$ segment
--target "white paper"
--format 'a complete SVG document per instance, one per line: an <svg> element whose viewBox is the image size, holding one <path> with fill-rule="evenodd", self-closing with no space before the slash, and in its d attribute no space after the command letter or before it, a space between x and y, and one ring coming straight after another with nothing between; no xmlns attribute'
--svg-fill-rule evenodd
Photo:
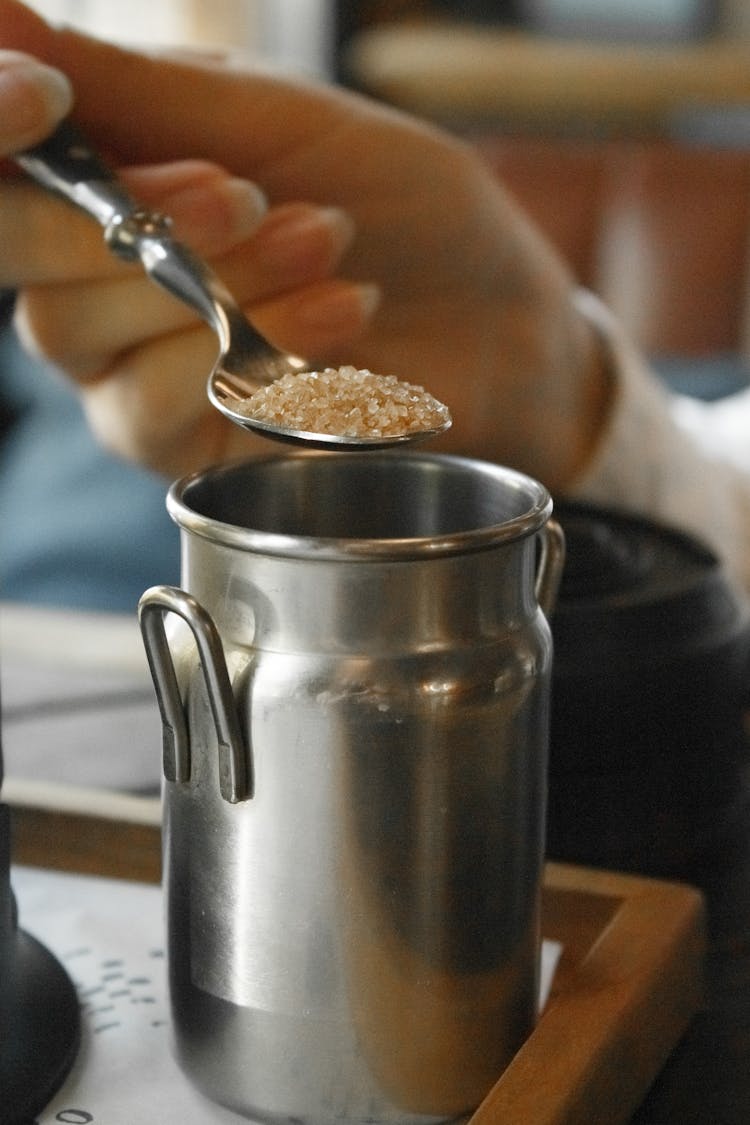
<svg viewBox="0 0 750 1125"><path fill-rule="evenodd" d="M60 1121L97 1125L234 1125L248 1120L207 1101L190 1086L171 1055L160 887L15 867L11 879L18 903L20 927L43 942L60 960L76 986L82 1003L82 1045L74 1067L60 1092L37 1119L38 1125L59 1125Z"/></svg>
<svg viewBox="0 0 750 1125"><path fill-rule="evenodd" d="M163 938L162 894L158 886L16 867L11 874L22 928L43 942L63 964L77 988L82 1005L82 1044L76 1063L61 1091L37 1120L37 1125L88 1125L237 1125L248 1120L207 1101L190 1086L171 1055L169 1018ZM558 944L544 941L542 955L542 1000L546 999L560 952Z"/></svg>

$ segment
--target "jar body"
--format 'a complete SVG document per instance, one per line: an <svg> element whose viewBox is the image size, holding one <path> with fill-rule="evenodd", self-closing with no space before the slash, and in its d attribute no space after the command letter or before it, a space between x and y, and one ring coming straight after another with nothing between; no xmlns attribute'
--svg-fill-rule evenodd
<svg viewBox="0 0 750 1125"><path fill-rule="evenodd" d="M533 536L474 552L408 559L283 557L244 550L183 529L183 586L212 618L221 642L246 751L252 760L252 796L232 802L222 796L221 755L209 685L192 637L180 622L170 630L170 647L190 731L190 777L165 783L165 864L170 982L178 1059L193 1081L210 1097L260 1122L403 1124L452 1121L475 1108L535 1025L538 983L540 886L543 862L551 641L535 595L537 567Z"/></svg>

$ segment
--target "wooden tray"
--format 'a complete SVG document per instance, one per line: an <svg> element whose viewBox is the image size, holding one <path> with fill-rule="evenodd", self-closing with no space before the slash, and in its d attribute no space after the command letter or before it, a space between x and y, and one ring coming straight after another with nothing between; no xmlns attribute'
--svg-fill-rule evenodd
<svg viewBox="0 0 750 1125"><path fill-rule="evenodd" d="M543 937L560 941L564 948L550 998L535 1030L470 1120L469 1125L616 1125L629 1120L702 1001L703 905L699 892L683 885L551 863L546 867L543 891ZM158 799L141 799L7 780L2 797L13 813L13 861L22 864L157 883L160 877L160 812Z"/></svg>
<svg viewBox="0 0 750 1125"><path fill-rule="evenodd" d="M564 951L549 1001L534 1032L470 1120L470 1125L616 1125L629 1120L701 1003L704 938L702 897L695 889L682 885L551 863L546 866L543 894L543 934L564 944Z"/></svg>

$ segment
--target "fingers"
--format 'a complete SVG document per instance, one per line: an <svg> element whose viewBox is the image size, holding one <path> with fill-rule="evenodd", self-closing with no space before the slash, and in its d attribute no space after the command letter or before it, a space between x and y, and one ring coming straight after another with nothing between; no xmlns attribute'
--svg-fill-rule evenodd
<svg viewBox="0 0 750 1125"><path fill-rule="evenodd" d="M136 273L136 267L124 267L106 248L99 225L74 207L23 181L0 184L0 285L8 287ZM142 205L168 214L173 219L175 235L189 243L199 254L218 254L252 234L266 215L267 205L261 192L252 183L232 177L210 162L192 160L146 169L134 169L121 174L126 185Z"/></svg>
<svg viewBox="0 0 750 1125"><path fill-rule="evenodd" d="M237 440L232 430L242 439L243 433L209 404L206 394L206 380L216 358L216 342L207 329L195 329L164 337L122 355L100 379L82 387L82 401L90 427L101 444L115 454L138 462L171 476L180 475L189 464L209 463L221 458L231 442Z"/></svg>
<svg viewBox="0 0 750 1125"><path fill-rule="evenodd" d="M16 313L17 328L27 346L82 380L96 377L101 369L109 367L114 356L195 324L195 314L169 294L163 293L139 271L124 276L27 287L19 296ZM271 302L268 317L274 330L285 313L274 312L273 299L290 290L303 289L333 274L351 241L354 228L346 215L337 210L296 203L271 211L252 236L212 262L239 303L253 308ZM303 321L295 349L318 344L317 330L305 334ZM303 310L306 301L298 299Z"/></svg>
<svg viewBox="0 0 750 1125"><path fill-rule="evenodd" d="M206 329L199 328L161 337L117 357L109 369L100 371L97 379L83 385L82 398L90 426L100 441L116 454L137 461L170 476L180 475L193 465L209 463L268 447L264 439L255 439L225 419L207 402L206 381L217 356L216 338ZM282 346L309 354L347 355L346 348L351 338L364 332L377 305L377 292L371 288L331 279L252 309L256 322L265 333L274 330Z"/></svg>
<svg viewBox="0 0 750 1125"><path fill-rule="evenodd" d="M169 216L175 237L188 243L200 254L218 254L253 234L265 217L268 209L266 198L258 186L247 180L230 176L222 167L203 160L186 160L153 166L125 169L119 175L136 201Z"/></svg>
<svg viewBox="0 0 750 1125"><path fill-rule="evenodd" d="M380 304L382 292L375 284L357 283L339 279L329 279L249 308L248 313L261 331L283 349L303 355L310 361L311 366L334 365L351 361L348 349L352 347L369 325Z"/></svg>
<svg viewBox="0 0 750 1125"><path fill-rule="evenodd" d="M40 142L71 109L73 102L73 94L70 82L60 71L44 65L21 53L13 51L0 51L0 155L8 155Z"/></svg>

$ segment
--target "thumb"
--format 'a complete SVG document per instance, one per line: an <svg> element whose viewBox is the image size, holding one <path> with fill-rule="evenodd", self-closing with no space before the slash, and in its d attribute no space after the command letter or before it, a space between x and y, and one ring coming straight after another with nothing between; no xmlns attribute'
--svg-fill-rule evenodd
<svg viewBox="0 0 750 1125"><path fill-rule="evenodd" d="M64 74L20 52L0 50L0 156L10 155L42 140L70 110L73 100L72 88Z"/></svg>
<svg viewBox="0 0 750 1125"><path fill-rule="evenodd" d="M322 87L315 91L266 75L233 70L185 53L171 56L127 50L64 27L53 27L17 0L0 0L0 47L25 52L66 73L75 91L75 118L96 144L126 163L151 162L200 156L224 164L242 176L257 178L297 142L308 141L337 120L336 102ZM279 121L283 121L283 141L279 135ZM252 147L242 142L251 136Z"/></svg>

